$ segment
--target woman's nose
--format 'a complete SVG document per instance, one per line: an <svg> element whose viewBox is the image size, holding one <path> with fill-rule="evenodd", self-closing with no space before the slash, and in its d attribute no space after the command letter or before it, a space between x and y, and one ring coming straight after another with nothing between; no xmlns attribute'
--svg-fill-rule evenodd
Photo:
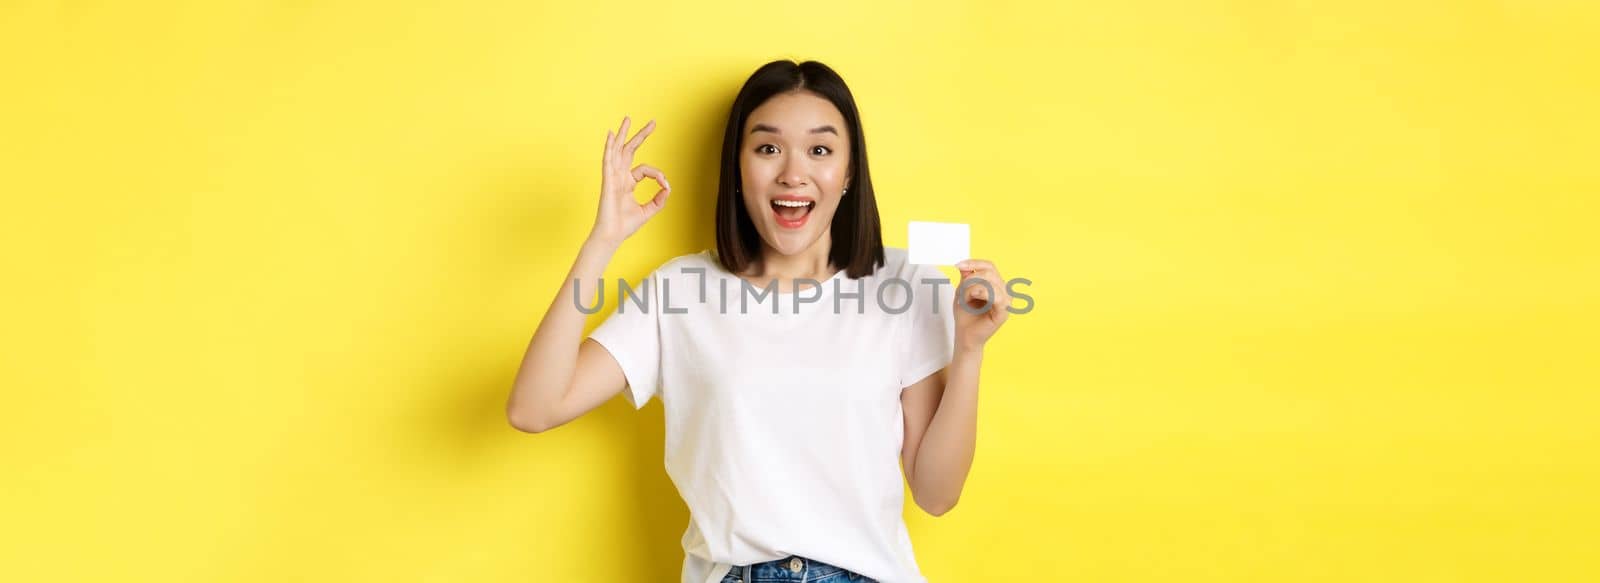
<svg viewBox="0 0 1600 583"><path fill-rule="evenodd" d="M805 185L805 174L803 166L800 163L791 161L785 165L783 171L780 175L779 181L786 187L792 188Z"/></svg>

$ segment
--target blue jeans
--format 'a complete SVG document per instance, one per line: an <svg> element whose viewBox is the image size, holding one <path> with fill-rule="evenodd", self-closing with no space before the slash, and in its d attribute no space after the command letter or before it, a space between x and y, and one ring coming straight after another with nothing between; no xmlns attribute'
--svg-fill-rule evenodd
<svg viewBox="0 0 1600 583"><path fill-rule="evenodd" d="M792 556L784 559L744 566L734 566L721 583L878 583L874 580L839 567L798 556Z"/></svg>

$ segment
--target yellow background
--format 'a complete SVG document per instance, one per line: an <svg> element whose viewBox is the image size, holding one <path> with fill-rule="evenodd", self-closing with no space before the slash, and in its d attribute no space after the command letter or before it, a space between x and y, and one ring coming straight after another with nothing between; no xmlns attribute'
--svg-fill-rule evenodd
<svg viewBox="0 0 1600 583"><path fill-rule="evenodd" d="M33 2L9 0L0 9L0 234L4 279L0 579L8 581L676 581L687 513L663 470L660 400L637 413L619 399L549 434L520 434L506 423L503 406L525 345L593 220L604 134L627 113L660 126L638 157L665 170L676 189L667 210L624 246L607 273L635 280L664 259L710 247L715 158L731 95L750 72L773 57L818 58L842 72L860 101L888 244L904 245L906 220L970 221L975 255L994 260L1005 277L1030 277L1037 310L1011 319L991 345L983 374L977 459L959 506L940 519L906 506L920 565L932 581L1571 581L1599 579L1600 245L1597 5L1584 1L733 3Z"/></svg>

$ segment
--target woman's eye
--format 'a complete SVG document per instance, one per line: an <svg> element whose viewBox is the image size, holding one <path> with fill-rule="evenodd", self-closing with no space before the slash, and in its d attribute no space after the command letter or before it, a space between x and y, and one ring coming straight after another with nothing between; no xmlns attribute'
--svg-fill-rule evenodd
<svg viewBox="0 0 1600 583"><path fill-rule="evenodd" d="M776 148L769 144L765 144L757 147L757 151L764 154L766 153L776 153ZM769 152L768 149L772 150Z"/></svg>
<svg viewBox="0 0 1600 583"><path fill-rule="evenodd" d="M831 152L831 149L825 146L814 146L813 153L820 156Z"/></svg>

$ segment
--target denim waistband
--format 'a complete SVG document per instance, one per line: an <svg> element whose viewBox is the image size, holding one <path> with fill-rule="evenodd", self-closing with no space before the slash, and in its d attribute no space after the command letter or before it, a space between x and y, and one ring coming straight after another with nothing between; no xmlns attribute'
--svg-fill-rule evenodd
<svg viewBox="0 0 1600 583"><path fill-rule="evenodd" d="M848 571L837 566L795 555L786 558L744 566L734 566L729 574L746 583L775 583L816 581L821 578ZM749 577L745 576L747 566L749 570ZM849 580L858 580L853 577Z"/></svg>

